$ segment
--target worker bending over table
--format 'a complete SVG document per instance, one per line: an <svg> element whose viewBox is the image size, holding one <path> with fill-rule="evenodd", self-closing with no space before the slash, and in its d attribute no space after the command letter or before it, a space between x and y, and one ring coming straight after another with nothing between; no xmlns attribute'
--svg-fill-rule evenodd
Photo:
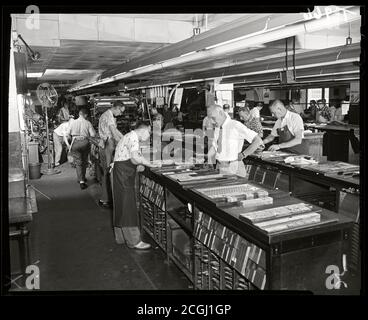
<svg viewBox="0 0 368 320"><path fill-rule="evenodd" d="M67 139L68 130L71 122L75 121L74 120L73 116L70 116L70 117L69 121L66 121L61 124L56 128L54 129L53 134L54 151L55 155L55 167L61 166L60 165L60 161L62 153L63 148L64 140Z"/></svg>
<svg viewBox="0 0 368 320"><path fill-rule="evenodd" d="M150 139L150 123L142 122L137 124L136 129L129 132L121 139L117 145L115 152L112 175L113 187L113 220L115 239L118 244L126 243L129 248L140 249L149 249L151 244L145 243L141 240L141 236L139 218L136 201L135 182L136 171L144 171L144 166L151 167L156 167L142 156L140 149L140 142Z"/></svg>
<svg viewBox="0 0 368 320"><path fill-rule="evenodd" d="M282 149L283 151L287 151L298 154L300 149L297 147L301 145L304 135L304 124L301 116L294 112L287 110L283 102L279 100L275 100L270 106L270 110L273 116L277 118L277 120L272 130L270 135L266 137L262 142L265 144L272 142L278 135L279 139L279 143L271 145L268 150L272 151L276 151Z"/></svg>
<svg viewBox="0 0 368 320"><path fill-rule="evenodd" d="M208 159L209 163L214 163L216 158L218 168L220 169L220 173L229 174L236 174L244 165L242 160L256 151L257 148L262 145L262 140L259 136L258 133L248 128L239 121L231 119L229 115L225 112L221 106L217 105L212 105L207 108L207 115L215 124L214 138L212 142L212 145L208 153ZM248 141L251 144L242 152L244 140Z"/></svg>

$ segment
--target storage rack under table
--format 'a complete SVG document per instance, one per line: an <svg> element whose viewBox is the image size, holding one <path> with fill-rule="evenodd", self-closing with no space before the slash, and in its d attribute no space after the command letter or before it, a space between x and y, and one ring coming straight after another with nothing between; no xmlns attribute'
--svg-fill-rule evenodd
<svg viewBox="0 0 368 320"><path fill-rule="evenodd" d="M353 256L349 263L349 267L355 272L359 272L360 258L360 181L359 177L353 177L348 175L312 170L310 166L294 166L271 158L267 159L263 159L258 155L251 155L244 160L247 173L246 177L250 180L255 181L270 187L290 192L294 196L300 199L311 202L320 206L344 215L354 220L352 248ZM324 164L333 166L334 162L328 161Z"/></svg>
<svg viewBox="0 0 368 320"><path fill-rule="evenodd" d="M325 285L326 275L325 270L328 265L337 265L341 269L343 255L350 259L350 244L352 233L352 220L321 208L324 216L337 220L332 223L318 225L276 234L269 234L241 220L235 211L237 207L230 203L214 201L194 190L205 186L234 185L248 181L236 175L225 179L180 183L157 170L147 170L140 175L140 187L141 199L145 199L141 205L143 227L167 254L167 258L175 263L193 283L195 289L224 290L233 289L310 290L318 293L327 291ZM189 250L185 256L178 257L173 255L171 246L166 239L172 239L168 234L171 230L168 221L172 219L187 234ZM159 196L163 196L164 204L161 208L164 213L166 224L156 223L155 215L146 209L144 202L148 199L151 209ZM288 193L269 188L267 189L274 198L278 206L301 201L291 197ZM168 197L175 197L179 206L188 208L189 216L181 217L168 204ZM159 185L156 189L162 192L150 197L144 196L144 181ZM214 238L219 229L226 233L225 242L221 243L217 239L219 247L214 246ZM156 232L157 229L167 235L159 237Z"/></svg>

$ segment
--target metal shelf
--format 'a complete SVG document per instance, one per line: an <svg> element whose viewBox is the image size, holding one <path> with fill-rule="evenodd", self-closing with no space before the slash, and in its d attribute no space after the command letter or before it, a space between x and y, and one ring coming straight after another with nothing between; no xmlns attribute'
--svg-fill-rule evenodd
<svg viewBox="0 0 368 320"><path fill-rule="evenodd" d="M171 210L172 211L167 211L167 215L168 214L172 217L175 222L179 224L179 225L184 231L188 233L192 236L193 234L193 228L181 218L178 214Z"/></svg>
<svg viewBox="0 0 368 320"><path fill-rule="evenodd" d="M168 256L170 260L172 260L175 264L185 275L191 282L193 284L194 284L193 277L190 270L187 269L186 266L182 265L184 264L172 254L171 253L167 253Z"/></svg>

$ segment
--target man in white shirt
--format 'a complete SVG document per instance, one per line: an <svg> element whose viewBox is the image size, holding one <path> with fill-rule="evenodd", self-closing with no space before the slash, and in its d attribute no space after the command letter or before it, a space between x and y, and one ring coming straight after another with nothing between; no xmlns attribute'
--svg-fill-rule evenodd
<svg viewBox="0 0 368 320"><path fill-rule="evenodd" d="M76 165L76 169L77 177L79 183L82 190L87 188L86 179L86 172L88 161L88 157L90 150L90 144L89 137L95 137L96 133L91 123L87 120L88 112L86 108L81 108L79 112L79 118L72 122L69 127L67 131L67 136L64 136L64 140L74 159ZM73 141L69 144L67 137L71 136Z"/></svg>
<svg viewBox="0 0 368 320"><path fill-rule="evenodd" d="M304 139L304 124L302 119L300 115L294 112L287 110L283 102L279 100L275 100L270 106L270 110L273 115L277 118L277 120L271 132L271 134L264 139L263 142L265 144L272 142L278 135L279 139L279 144L274 144L270 146L268 150L273 151L282 149L285 151L289 151L294 153L298 153L298 147L302 142L303 137Z"/></svg>
<svg viewBox="0 0 368 320"><path fill-rule="evenodd" d="M115 101L112 107L106 111L100 116L98 128L99 136L105 143L105 153L107 165L108 168L113 159L112 155L116 145L121 139L124 135L117 129L117 125L115 117L122 115L125 110L124 104L120 101Z"/></svg>
<svg viewBox="0 0 368 320"><path fill-rule="evenodd" d="M122 115L125 110L124 104L120 101L115 101L112 107L106 111L100 116L98 129L99 135L103 142L104 146L103 150L100 150L100 153L103 153L104 157L100 157L105 161L101 161L102 163L103 176L102 179L102 196L99 201L99 205L105 208L111 207L111 197L112 199L109 172L109 167L113 160L113 154L116 146L118 142L122 139L123 135L117 128L117 123L115 117Z"/></svg>
<svg viewBox="0 0 368 320"><path fill-rule="evenodd" d="M212 145L213 141L215 126L215 124L212 119L211 119L207 116L203 119L202 126L202 130L204 139L205 139L206 136L208 141L204 140L204 152L206 153L207 152L208 154L208 151Z"/></svg>
<svg viewBox="0 0 368 320"><path fill-rule="evenodd" d="M220 106L216 105L212 105L207 108L207 116L214 122L216 127L215 129L213 142L208 154L209 163L214 163L216 159L221 173L230 174L237 174L239 167L239 163L249 155L253 153L262 144L262 140L257 133L248 128L238 121L231 119L228 114L226 114ZM243 141L247 140L250 144L242 153Z"/></svg>
<svg viewBox="0 0 368 320"><path fill-rule="evenodd" d="M54 129L53 134L53 139L55 158L55 167L59 166L60 164L60 160L64 143L64 137L67 137L68 130L72 121L75 119L71 118L70 117L69 121L66 121L61 124L56 128Z"/></svg>

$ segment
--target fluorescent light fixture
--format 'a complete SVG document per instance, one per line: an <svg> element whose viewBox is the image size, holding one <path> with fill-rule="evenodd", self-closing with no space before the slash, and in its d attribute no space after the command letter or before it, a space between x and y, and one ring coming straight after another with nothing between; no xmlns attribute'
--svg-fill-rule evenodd
<svg viewBox="0 0 368 320"><path fill-rule="evenodd" d="M191 52L190 52L180 55L180 57L184 57L195 53L198 51L193 51Z"/></svg>
<svg viewBox="0 0 368 320"><path fill-rule="evenodd" d="M104 70L101 69L46 69L44 73L44 76L64 76L66 75L71 76L86 75L86 76L100 73Z"/></svg>
<svg viewBox="0 0 368 320"><path fill-rule="evenodd" d="M93 82L89 84L82 85L74 88L69 89L68 91L72 92L73 91L84 89L91 87L108 83L112 82L116 80L118 80L117 79L113 77L108 77L110 78L107 78Z"/></svg>
<svg viewBox="0 0 368 320"><path fill-rule="evenodd" d="M131 72L143 69L148 67L152 65L153 64L149 64L149 65L142 66L131 70L128 70Z"/></svg>
<svg viewBox="0 0 368 320"><path fill-rule="evenodd" d="M29 72L31 73L27 73L27 78L38 78L43 76L43 72Z"/></svg>
<svg viewBox="0 0 368 320"><path fill-rule="evenodd" d="M247 35L243 37L234 39L211 46L203 50L188 53L165 61L144 66L133 69L115 76L112 81L110 78L107 82L123 79L145 73L153 72L163 68L167 68L191 62L232 53L252 47L257 46L261 46L265 43L287 38L302 33L325 29L327 23L329 27L341 25L341 13L337 12L329 15L328 18L324 17L307 21L303 21L290 25L286 25L267 30L267 25L263 30ZM346 19L345 23L360 19L360 7L357 6L350 10L351 13ZM84 86L85 88L97 85L97 84L91 84ZM273 70L268 70L267 72L283 71L278 69ZM265 73L264 71L262 72L251 73L249 74ZM105 82L99 82L98 84L101 84Z"/></svg>
<svg viewBox="0 0 368 320"><path fill-rule="evenodd" d="M223 42L207 47L203 50L210 50L224 45L228 45L254 36L257 35L264 33L264 31L263 30L251 34L233 39ZM276 28L270 29L267 31L275 30L279 28L282 28L286 26L282 26Z"/></svg>
<svg viewBox="0 0 368 320"><path fill-rule="evenodd" d="M208 81L214 79L218 77L209 77L202 79L194 79L183 81L175 81L170 83L160 84L145 86L133 87L129 87L128 90L133 90L137 89L148 88L158 86L162 86L173 85L179 83L181 84ZM361 59L357 58L350 58L352 59L347 59L328 62L305 65L296 66L296 70L322 66L341 64L358 61ZM271 73L283 71L285 69L279 68L273 69L258 71L239 74L235 74L224 76L223 75L221 79L242 77L255 75ZM355 73L355 71L346 72L348 74ZM260 86L263 84L256 84L253 86ZM344 74L345 72L335 73L338 74ZM234 81L236 84L240 82ZM298 78L302 78L306 77L297 77ZM275 79L269 79L272 80L277 80ZM258 80L261 81L266 81L264 80ZM321 76L326 76L326 74ZM356 71L357 73L360 71ZM252 81L255 82L257 81Z"/></svg>
<svg viewBox="0 0 368 320"><path fill-rule="evenodd" d="M248 35L241 40L238 38L236 42L231 41L226 44L222 43L222 44L211 49L198 51L194 54L181 56L167 60L158 64L151 65L146 67L138 73L138 74L156 71L162 68L166 68L198 60L230 53L235 51L240 50L265 43L285 38L305 32L311 24L311 29L323 29L326 18L322 19L298 23L294 25L280 27L260 32L254 33L250 36ZM121 78L127 78L136 74L130 71ZM330 25L339 24L339 20L334 20L330 19ZM359 15L358 17L351 17L351 19L358 19ZM359 8L353 10L359 12ZM331 14L329 18L334 17ZM335 13L335 15L339 15L339 13Z"/></svg>
<svg viewBox="0 0 368 320"><path fill-rule="evenodd" d="M359 58L349 58L351 59L346 59L327 62L304 65L296 66L295 69L297 70L316 67L321 67L331 65L341 64L359 61L361 59ZM283 68L277 68L275 69L271 69L246 73L231 75L221 77L224 79L227 78L238 77L254 75L270 73L285 71L284 70Z"/></svg>
<svg viewBox="0 0 368 320"><path fill-rule="evenodd" d="M120 73L113 76L112 78L117 79L121 76L127 73L128 72L122 72L124 73Z"/></svg>
<svg viewBox="0 0 368 320"><path fill-rule="evenodd" d="M333 73L319 74L303 76L297 76L297 79L300 79L314 77L319 77L334 76L339 75L352 74L356 74L361 72L358 70L354 70L352 71L339 72Z"/></svg>

